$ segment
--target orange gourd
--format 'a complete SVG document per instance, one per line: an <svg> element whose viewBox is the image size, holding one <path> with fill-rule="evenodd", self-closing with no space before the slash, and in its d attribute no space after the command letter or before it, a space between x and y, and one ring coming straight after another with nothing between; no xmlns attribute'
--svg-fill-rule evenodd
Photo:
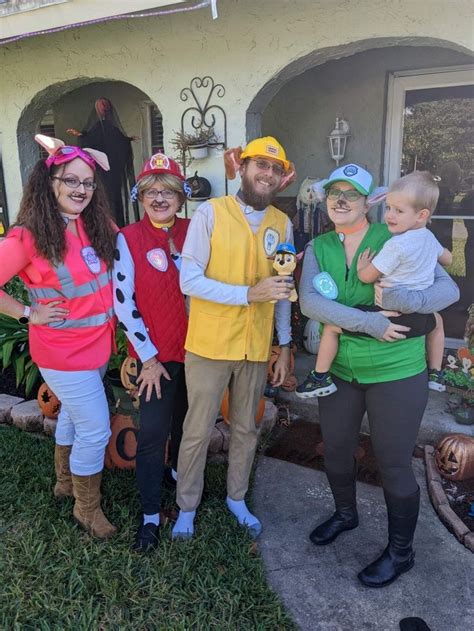
<svg viewBox="0 0 474 631"><path fill-rule="evenodd" d="M53 419L57 419L61 409L61 403L54 393L45 382L39 387L37 398L39 406L43 415Z"/></svg>

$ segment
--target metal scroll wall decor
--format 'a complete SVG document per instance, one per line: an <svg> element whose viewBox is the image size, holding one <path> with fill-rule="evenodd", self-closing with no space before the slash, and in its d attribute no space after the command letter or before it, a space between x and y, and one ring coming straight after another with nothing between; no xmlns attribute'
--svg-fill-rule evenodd
<svg viewBox="0 0 474 631"><path fill-rule="evenodd" d="M226 93L223 84L216 84L211 76L194 77L188 87L183 88L180 93L180 98L183 102L191 104L183 112L181 118L181 135L186 133L193 134L202 131L213 131L216 140L212 142L212 147L219 148L223 150L227 149L227 119L225 111L222 106L215 103L215 99L222 99ZM185 178L187 174L187 162L184 149L183 151L182 162ZM228 195L228 181L224 174L225 195ZM187 203L186 205L186 216L187 214Z"/></svg>

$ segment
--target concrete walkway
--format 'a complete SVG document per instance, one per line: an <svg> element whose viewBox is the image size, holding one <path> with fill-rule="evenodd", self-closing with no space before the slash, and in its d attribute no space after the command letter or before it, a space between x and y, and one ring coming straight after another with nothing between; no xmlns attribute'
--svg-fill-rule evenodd
<svg viewBox="0 0 474 631"><path fill-rule="evenodd" d="M415 472L421 488L421 512L415 540L417 557L414 568L384 589L363 588L356 576L357 572L376 558L386 545L386 515L381 488L358 483L360 525L358 529L345 533L334 543L324 547L315 547L307 537L314 526L332 513L334 506L324 473L274 459L260 456L257 468L253 496L253 508L262 521L264 529L258 542L271 586L279 594L293 619L303 631L397 631L402 618L412 616L422 617L433 631L466 631L474 628L474 556L449 533L434 511L427 495L423 461L414 459Z"/></svg>

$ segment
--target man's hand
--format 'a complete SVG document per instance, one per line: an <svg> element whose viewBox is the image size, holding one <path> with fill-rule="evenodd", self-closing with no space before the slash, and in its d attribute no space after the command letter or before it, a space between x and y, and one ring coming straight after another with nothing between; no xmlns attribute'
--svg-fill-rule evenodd
<svg viewBox="0 0 474 631"><path fill-rule="evenodd" d="M255 285L248 290L247 299L249 303L256 302L267 302L285 299L289 298L291 292L294 287L294 282L292 276L272 276L261 280Z"/></svg>
<svg viewBox="0 0 474 631"><path fill-rule="evenodd" d="M280 349L280 354L274 366L273 377L272 382L271 382L273 386L280 386L285 380L289 373L290 369L290 357L291 351L289 347L284 347Z"/></svg>

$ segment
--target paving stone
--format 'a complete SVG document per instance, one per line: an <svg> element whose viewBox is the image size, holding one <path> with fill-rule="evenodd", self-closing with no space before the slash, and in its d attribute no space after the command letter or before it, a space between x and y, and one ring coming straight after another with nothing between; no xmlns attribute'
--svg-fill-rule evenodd
<svg viewBox="0 0 474 631"><path fill-rule="evenodd" d="M45 416L43 422L43 430L46 435L55 437L55 433L57 424L57 419L50 418Z"/></svg>
<svg viewBox="0 0 474 631"><path fill-rule="evenodd" d="M25 400L22 398L6 394L0 394L0 423L12 424L11 412L12 408L16 405L21 403Z"/></svg>
<svg viewBox="0 0 474 631"><path fill-rule="evenodd" d="M433 455L434 451L433 449L432 453L427 453L427 446L425 446L425 457L426 473L426 477L428 482L432 480L434 481L441 482L441 477L438 468L437 468L435 459Z"/></svg>
<svg viewBox="0 0 474 631"><path fill-rule="evenodd" d="M21 429L32 432L39 431L43 431L43 416L40 410L37 400L32 400L30 401L26 401L15 406L11 411L12 421L15 426Z"/></svg>
<svg viewBox="0 0 474 631"><path fill-rule="evenodd" d="M438 513L441 519L445 524L454 534L459 541L462 542L467 534L470 532L468 527L464 524L454 512L449 505L440 505L437 510Z"/></svg>
<svg viewBox="0 0 474 631"><path fill-rule="evenodd" d="M442 486L441 482L436 481L431 479L428 484L430 497L435 508L437 508L441 505L449 504L446 495Z"/></svg>
<svg viewBox="0 0 474 631"><path fill-rule="evenodd" d="M464 540L464 544L470 551L474 553L474 532L469 532L465 535Z"/></svg>

